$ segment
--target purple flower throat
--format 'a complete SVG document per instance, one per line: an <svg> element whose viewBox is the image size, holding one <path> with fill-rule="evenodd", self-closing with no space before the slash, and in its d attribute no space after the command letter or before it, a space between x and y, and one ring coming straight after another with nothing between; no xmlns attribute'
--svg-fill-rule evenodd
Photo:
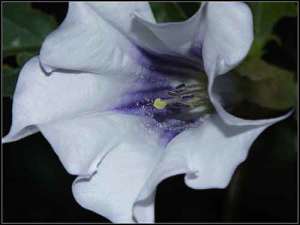
<svg viewBox="0 0 300 225"><path fill-rule="evenodd" d="M201 64L193 61L178 57L154 54L141 50L141 56L138 63L144 67L143 71L126 94L122 97L121 102L114 110L124 113L144 117L146 123L158 131L165 145L174 137L186 129L192 127L197 127L213 112L213 108L210 102L207 92L207 77L202 71ZM202 59L198 59L200 63Z"/></svg>

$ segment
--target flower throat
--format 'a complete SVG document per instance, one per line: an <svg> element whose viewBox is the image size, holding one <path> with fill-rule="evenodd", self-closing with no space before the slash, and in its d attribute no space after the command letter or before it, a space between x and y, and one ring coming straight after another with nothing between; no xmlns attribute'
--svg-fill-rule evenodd
<svg viewBox="0 0 300 225"><path fill-rule="evenodd" d="M213 107L210 102L207 90L207 80L204 74L198 74L198 76L180 81L175 81L177 85L174 85L174 80L171 79L166 82L165 81L166 76L163 81L161 80L151 85L153 80L145 82L145 77L143 77L143 84L137 81L139 87L143 86L137 90L133 87L131 92L126 95L124 99L125 104L117 108L126 113L144 116L155 119L157 122L162 123L171 120L178 120L187 123L194 122L199 119L203 119L213 112Z"/></svg>
<svg viewBox="0 0 300 225"><path fill-rule="evenodd" d="M187 112L201 112L204 114L210 113L212 109L207 92L205 85L200 83L195 84L191 84L187 85L185 84L181 84L177 86L172 90L168 91L168 98L156 98L153 103L153 106L157 109L162 110L168 107L173 108L180 107L185 108Z"/></svg>
<svg viewBox="0 0 300 225"><path fill-rule="evenodd" d="M147 63L142 63L144 70L132 85L128 91L122 98L114 109L123 113L144 117L146 127L158 128L162 135L166 135L168 140L175 136L184 130L191 127L196 127L202 124L203 120L207 118L214 110L209 98L207 90L207 78L200 68L191 62L187 63L177 59L165 57L157 59L158 58L150 56L145 59L152 59Z"/></svg>

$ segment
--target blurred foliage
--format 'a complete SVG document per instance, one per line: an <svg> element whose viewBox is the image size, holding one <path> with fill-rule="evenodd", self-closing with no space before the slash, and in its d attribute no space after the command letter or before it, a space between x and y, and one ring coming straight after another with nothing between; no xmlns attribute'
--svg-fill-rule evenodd
<svg viewBox="0 0 300 225"><path fill-rule="evenodd" d="M251 102L263 107L276 110L285 110L291 107L296 105L296 84L294 80L294 74L286 70L270 64L258 58L254 58L241 64L237 70L239 74L240 82L240 93L242 93L246 101Z"/></svg>
<svg viewBox="0 0 300 225"><path fill-rule="evenodd" d="M245 78L242 86L246 87L242 93L249 102L255 103L262 107L277 110L286 110L286 109L297 106L296 84L294 79L296 71L289 71L283 68L279 68L278 65L273 65L267 62L262 59L266 51L265 45L271 41L275 41L279 47L283 47L281 37L274 32L275 25L284 17L296 17L298 14L297 7L297 3L293 2L248 2L253 14L254 28L254 42L246 59L236 70L241 77Z"/></svg>
<svg viewBox="0 0 300 225"><path fill-rule="evenodd" d="M274 26L282 17L291 16L297 16L297 2L248 2L253 14L254 28L254 32L255 40L253 44L252 48L249 54L258 57L262 56L264 47L267 42L271 40L274 40L281 44L281 40L278 36L274 35L273 30Z"/></svg>
<svg viewBox="0 0 300 225"><path fill-rule="evenodd" d="M161 22L170 21L174 22L177 21L181 21L187 19L187 15L186 14L177 2L151 2L150 5L157 22Z"/></svg>
<svg viewBox="0 0 300 225"><path fill-rule="evenodd" d="M3 38L3 53L4 57L13 55L17 55L21 53L28 52L35 52L39 51L39 49L45 37L56 27L56 23L54 19L48 15L36 10L31 7L30 3L4 3L3 8L3 23L4 27Z"/></svg>
<svg viewBox="0 0 300 225"><path fill-rule="evenodd" d="M15 82L17 79L18 73L25 62L33 56L38 54L39 50L44 39L57 25L54 18L42 12L32 8L30 3L23 3L19 2L11 3L7 2L3 4L3 48L2 52L4 60L10 57L16 60L16 64L13 69L9 66L4 64L2 72L2 76L4 76L4 96L12 96L14 89Z"/></svg>
<svg viewBox="0 0 300 225"><path fill-rule="evenodd" d="M6 65L5 64L2 68L2 77L4 84L3 92L2 92L4 96L11 96L14 91L17 80L18 75L19 71L19 69L18 68L14 68L10 66Z"/></svg>

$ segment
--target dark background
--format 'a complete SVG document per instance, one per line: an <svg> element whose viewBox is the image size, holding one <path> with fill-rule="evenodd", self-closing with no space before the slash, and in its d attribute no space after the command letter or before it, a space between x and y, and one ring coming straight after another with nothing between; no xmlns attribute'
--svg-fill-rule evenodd
<svg viewBox="0 0 300 225"><path fill-rule="evenodd" d="M239 166L229 186L225 189L193 190L186 187L183 181L183 176L172 177L162 182L158 187L156 198L156 222L291 222L297 222L297 139L297 115L293 116L269 128L255 141L245 162ZM109 222L108 220L83 208L76 203L71 193L71 185L75 177L67 174L54 152L44 137L39 133L16 142L3 145L2 153L3 159L3 222ZM275 42L270 42L266 47L269 52L263 56L265 60L295 72L297 68L297 53L291 58L286 51L296 52L297 46L297 18L282 18L273 30L285 41L283 46L279 47ZM33 3L34 7L55 16L59 24L63 19L67 9L67 3ZM3 136L7 133L11 124L11 114L12 102L10 98L3 98L3 111L2 115L3 125ZM193 2L185 5L185 12L191 16L194 11ZM14 64L14 58L6 59L6 63Z"/></svg>

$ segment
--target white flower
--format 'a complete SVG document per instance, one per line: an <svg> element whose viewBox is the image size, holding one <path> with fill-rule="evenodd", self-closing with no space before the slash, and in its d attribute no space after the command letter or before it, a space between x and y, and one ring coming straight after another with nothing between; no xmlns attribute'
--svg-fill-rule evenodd
<svg viewBox="0 0 300 225"><path fill-rule="evenodd" d="M262 131L274 123L287 117L288 115L272 119L252 120L241 119L225 111L220 90L231 86L214 85L222 82L227 75L221 76L233 68L246 56L253 39L252 13L245 4L236 2L216 3L204 3L196 14L185 22L157 24L147 2L75 3L70 3L67 15L63 23L47 37L41 49L40 55L27 62L20 74L13 100L13 120L10 132L2 141L7 142L15 141L39 131L45 136L69 173L79 175L73 184L73 194L80 205L101 215L114 222L154 222L154 198L156 186L165 178L179 174L186 174L185 182L189 187L197 189L226 187L235 169L246 157L251 144ZM203 71L207 76L207 84Z"/></svg>

